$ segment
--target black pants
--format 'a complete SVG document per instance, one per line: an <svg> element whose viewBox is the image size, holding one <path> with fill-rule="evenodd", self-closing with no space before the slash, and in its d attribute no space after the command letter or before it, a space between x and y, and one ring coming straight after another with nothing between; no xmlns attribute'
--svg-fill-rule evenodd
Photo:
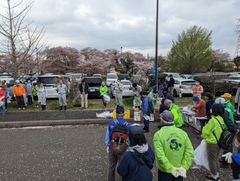
<svg viewBox="0 0 240 181"><path fill-rule="evenodd" d="M223 153L224 154L229 153L227 152L231 152L232 154L233 150L233 143L234 135L233 135L230 140L229 143L230 143L228 149L224 150ZM222 165L229 165L229 164L223 157L222 161Z"/></svg>
<svg viewBox="0 0 240 181"><path fill-rule="evenodd" d="M17 102L18 108L25 108L24 97L22 96L16 96L16 100Z"/></svg>
<svg viewBox="0 0 240 181"><path fill-rule="evenodd" d="M5 99L5 108L7 111L7 99Z"/></svg>
<svg viewBox="0 0 240 181"><path fill-rule="evenodd" d="M105 108L106 106L106 102L104 100L104 95L101 95L102 99L102 101Z"/></svg>
<svg viewBox="0 0 240 181"><path fill-rule="evenodd" d="M158 181L183 181L183 177L180 176L176 178L177 177L175 177L170 173L163 172L159 170L158 171Z"/></svg>
<svg viewBox="0 0 240 181"><path fill-rule="evenodd" d="M31 95L27 95L28 103L30 105L32 105L33 101L32 100L32 96Z"/></svg>

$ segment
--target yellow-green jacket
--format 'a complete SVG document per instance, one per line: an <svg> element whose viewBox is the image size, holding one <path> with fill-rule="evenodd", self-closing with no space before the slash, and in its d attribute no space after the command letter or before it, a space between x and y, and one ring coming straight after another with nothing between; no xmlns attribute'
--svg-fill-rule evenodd
<svg viewBox="0 0 240 181"><path fill-rule="evenodd" d="M174 125L177 127L181 127L183 125L183 121L182 114L180 111L179 106L175 105L177 104L172 103L169 108L169 109L172 113L174 116Z"/></svg>
<svg viewBox="0 0 240 181"><path fill-rule="evenodd" d="M192 161L194 157L194 150L191 142L186 132L181 129L177 128L176 127L176 126L172 124L170 125L165 124L161 126L160 130L155 133L153 139L153 143L155 156L156 164L159 170L163 171L164 172L170 173L173 171L174 167L181 167L181 166L187 170L188 170L192 163Z"/></svg>
<svg viewBox="0 0 240 181"><path fill-rule="evenodd" d="M101 95L107 95L108 90L107 86L100 86L100 87L99 91Z"/></svg>
<svg viewBox="0 0 240 181"><path fill-rule="evenodd" d="M202 136L206 141L207 143L216 144L217 144L217 141L214 135L213 136L213 132L214 132L217 138L218 139L219 139L222 132L222 129L220 125L221 124L225 130L226 126L224 122L222 117L220 116L212 116L211 118L205 126L203 127L202 132ZM218 123L217 119L219 120L220 124Z"/></svg>

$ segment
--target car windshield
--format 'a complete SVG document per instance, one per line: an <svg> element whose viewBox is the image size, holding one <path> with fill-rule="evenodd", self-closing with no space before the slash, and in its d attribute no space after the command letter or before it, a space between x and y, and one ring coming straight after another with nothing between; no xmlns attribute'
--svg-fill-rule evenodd
<svg viewBox="0 0 240 181"><path fill-rule="evenodd" d="M173 78L181 78L179 74L175 73L172 73Z"/></svg>
<svg viewBox="0 0 240 181"><path fill-rule="evenodd" d="M85 78L84 80L90 87L95 86L101 86L102 80L101 78Z"/></svg>
<svg viewBox="0 0 240 181"><path fill-rule="evenodd" d="M43 82L45 84L57 84L59 80L59 77L38 77L38 82Z"/></svg>
<svg viewBox="0 0 240 181"><path fill-rule="evenodd" d="M195 81L182 81L181 84L184 85L192 85L196 83Z"/></svg>
<svg viewBox="0 0 240 181"><path fill-rule="evenodd" d="M131 85L131 83L129 82L124 81L120 83L124 84L122 85Z"/></svg>
<svg viewBox="0 0 240 181"><path fill-rule="evenodd" d="M117 79L118 78L116 74L110 74L106 77L109 79Z"/></svg>

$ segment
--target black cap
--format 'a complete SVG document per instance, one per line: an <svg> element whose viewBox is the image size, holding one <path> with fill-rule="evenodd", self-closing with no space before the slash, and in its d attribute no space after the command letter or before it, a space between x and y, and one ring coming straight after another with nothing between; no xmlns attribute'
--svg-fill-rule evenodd
<svg viewBox="0 0 240 181"><path fill-rule="evenodd" d="M117 106L116 111L117 114L124 114L124 107L122 106Z"/></svg>
<svg viewBox="0 0 240 181"><path fill-rule="evenodd" d="M143 136L144 135L142 126L139 124L133 124L133 126L132 124L130 128L129 135L131 137L135 137L133 136L137 135Z"/></svg>

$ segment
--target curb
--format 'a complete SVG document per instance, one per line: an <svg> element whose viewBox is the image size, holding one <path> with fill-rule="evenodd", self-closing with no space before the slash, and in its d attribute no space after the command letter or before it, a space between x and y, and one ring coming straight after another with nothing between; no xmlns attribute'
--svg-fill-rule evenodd
<svg viewBox="0 0 240 181"><path fill-rule="evenodd" d="M59 126L70 125L74 125L93 124L105 124L107 125L112 120L112 118L110 119L79 119L61 120L45 120L27 121L12 121L0 122L0 128L17 128L25 127L44 126ZM132 124L133 123L140 123L143 121L134 121L133 117L129 119L126 119L126 121ZM157 119L153 122L158 122L159 120Z"/></svg>

